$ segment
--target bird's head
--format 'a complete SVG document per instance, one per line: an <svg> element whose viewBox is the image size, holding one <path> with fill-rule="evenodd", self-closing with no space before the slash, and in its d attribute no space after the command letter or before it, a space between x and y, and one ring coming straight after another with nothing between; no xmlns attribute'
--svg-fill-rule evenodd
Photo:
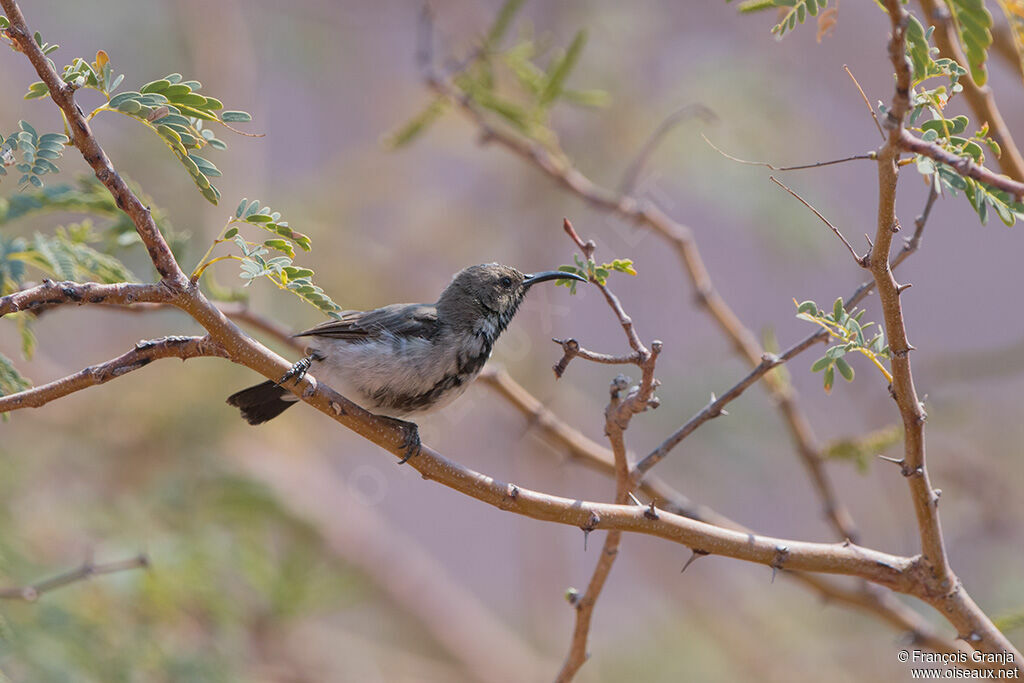
<svg viewBox="0 0 1024 683"><path fill-rule="evenodd" d="M493 263L468 267L457 273L442 294L437 304L439 313L454 324L478 331L490 332L495 337L502 332L511 320L530 287L540 282L562 279L574 279L586 282L586 279L576 274L557 271L548 271L532 274L525 274L512 267Z"/></svg>

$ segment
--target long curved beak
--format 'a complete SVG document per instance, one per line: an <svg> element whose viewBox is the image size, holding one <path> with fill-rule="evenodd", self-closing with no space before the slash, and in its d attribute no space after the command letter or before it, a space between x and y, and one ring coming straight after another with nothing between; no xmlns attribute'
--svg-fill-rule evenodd
<svg viewBox="0 0 1024 683"><path fill-rule="evenodd" d="M523 287L528 288L537 283L551 280L566 279L572 279L587 283L587 279L575 273L559 271L545 271L533 274L527 274L523 282Z"/></svg>

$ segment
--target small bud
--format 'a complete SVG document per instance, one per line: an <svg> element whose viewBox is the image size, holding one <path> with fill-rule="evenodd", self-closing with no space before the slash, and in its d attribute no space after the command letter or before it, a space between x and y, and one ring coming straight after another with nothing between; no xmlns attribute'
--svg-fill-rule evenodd
<svg viewBox="0 0 1024 683"><path fill-rule="evenodd" d="M565 600L571 605L574 606L579 602L580 596L579 592L575 587L570 587L565 591L564 596Z"/></svg>

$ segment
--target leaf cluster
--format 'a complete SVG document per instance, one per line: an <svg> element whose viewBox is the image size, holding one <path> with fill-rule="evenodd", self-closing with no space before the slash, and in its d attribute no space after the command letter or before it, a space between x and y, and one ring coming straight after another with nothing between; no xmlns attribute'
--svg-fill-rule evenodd
<svg viewBox="0 0 1024 683"><path fill-rule="evenodd" d="M522 135L556 149L557 137L549 125L550 111L559 101L586 107L605 106L608 101L607 92L599 90L579 90L568 87L567 82L578 63L587 39L586 32L580 29L566 49L552 49L542 41L535 40L527 31L511 46L502 48L502 44L524 0L509 0L502 7L478 49L454 77L453 82L462 94ZM446 96L438 96L423 110L387 137L384 144L392 148L401 147L413 141L446 112L450 106Z"/></svg>
<svg viewBox="0 0 1024 683"><path fill-rule="evenodd" d="M126 91L113 96L106 104L95 111L115 111L135 119L157 134L186 170L205 198L216 205L220 198L220 191L211 183L211 179L223 175L212 162L196 153L205 147L220 150L226 149L226 143L216 137L213 131L204 127L204 122L243 122L251 120L249 113L238 111L225 111L218 115L224 104L220 100L200 94L201 83L193 80L185 81L180 73L173 73L144 85L137 91Z"/></svg>
<svg viewBox="0 0 1024 683"><path fill-rule="evenodd" d="M826 444L822 451L823 458L853 462L861 474L866 473L870 464L878 454L903 441L903 428L899 425L892 425L855 437L841 438Z"/></svg>
<svg viewBox="0 0 1024 683"><path fill-rule="evenodd" d="M969 158L976 164L984 164L986 148L998 158L1002 151L997 141L990 136L987 124L969 136L965 134L971 122L963 114L948 119L943 112L950 98L961 91L964 87L957 81L968 72L952 59L936 59L937 49L929 44L934 28L925 29L912 15L907 30L907 52L913 66L914 76L911 98L912 109L908 117L908 125L921 134L923 140L934 143L957 156ZM961 175L951 167L918 154L914 159L918 172L929 177L939 190L948 190L954 197L962 191L983 224L987 222L989 208L993 210L1004 224L1011 226L1024 217L1024 205L1006 192L990 185ZM978 10L973 2L956 0L949 4L959 6L958 25L975 39L981 35L981 26L991 26L991 18L983 6ZM938 77L949 77L949 86L943 85L929 89L919 88L927 79ZM972 66L972 77L977 83L984 73L976 73L974 61L969 60ZM931 118L918 124L923 112L928 112ZM986 25L982 14L988 17Z"/></svg>
<svg viewBox="0 0 1024 683"><path fill-rule="evenodd" d="M49 173L58 173L59 169L54 162L62 156L63 150L69 139L66 135L59 133L47 133L40 136L28 122L23 120L19 122L19 128L6 137L0 134L0 178L7 175L6 167L13 166L21 175L17 183L20 189L35 188L43 188L43 182L41 177Z"/></svg>
<svg viewBox="0 0 1024 683"><path fill-rule="evenodd" d="M281 220L281 214L255 200L242 199L233 215L227 222L221 235L211 246L192 274L192 279L198 279L209 266L218 261L227 259L239 261L241 268L240 274L246 288L259 278L267 278L276 284L279 288L290 292L328 315L334 315L342 310L321 288L312 282L313 270L294 265L295 245L306 252L312 249L310 237L292 229L287 221ZM276 235L260 242L248 241L239 234L242 226L256 226ZM227 241L233 242L241 253L209 259L216 246ZM283 255L267 258L272 249Z"/></svg>
<svg viewBox="0 0 1024 683"><path fill-rule="evenodd" d="M780 10L780 15L776 24L772 27L771 32L778 39L782 39L786 32L794 29L798 23L804 24L808 16L817 16L820 10L826 8L829 0L745 0L737 5L737 9L740 13L747 14L772 9Z"/></svg>
<svg viewBox="0 0 1024 683"><path fill-rule="evenodd" d="M851 352L857 352L869 358L891 383L892 377L882 364L881 359L890 359L890 351L880 327L869 339L866 333L875 323L861 323L865 311L854 308L848 311L844 307L842 298L838 298L834 303L832 310L827 312L819 308L815 302L810 300L797 304L797 318L816 324L826 330L831 338L837 342L826 350L825 355L814 362L811 367L812 372L824 372L823 381L826 393L830 392L833 386L836 371L848 382L854 380L854 370L843 356Z"/></svg>
<svg viewBox="0 0 1024 683"><path fill-rule="evenodd" d="M585 261L578 256L574 255L575 265L562 265L556 270L579 275L603 286L607 283L607 279L613 271L625 273L631 275L638 275L631 259L615 259L611 262L598 265L594 259L590 258ZM569 288L571 294L575 295L578 280L568 278L556 280L555 285Z"/></svg>

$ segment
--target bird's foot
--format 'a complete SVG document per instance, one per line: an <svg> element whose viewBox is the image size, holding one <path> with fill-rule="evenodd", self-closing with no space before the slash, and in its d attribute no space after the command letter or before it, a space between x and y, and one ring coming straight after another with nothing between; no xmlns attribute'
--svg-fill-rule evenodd
<svg viewBox="0 0 1024 683"><path fill-rule="evenodd" d="M276 384L281 385L290 380L293 380L297 383L301 381L309 370L314 360L321 360L321 357L315 354L311 354L294 363L288 371L287 371Z"/></svg>
<svg viewBox="0 0 1024 683"><path fill-rule="evenodd" d="M412 422L384 416L379 416L402 430L403 434L403 440L401 446L404 455L398 462L399 465L405 464L409 460L420 453L422 445L418 430L418 425Z"/></svg>

